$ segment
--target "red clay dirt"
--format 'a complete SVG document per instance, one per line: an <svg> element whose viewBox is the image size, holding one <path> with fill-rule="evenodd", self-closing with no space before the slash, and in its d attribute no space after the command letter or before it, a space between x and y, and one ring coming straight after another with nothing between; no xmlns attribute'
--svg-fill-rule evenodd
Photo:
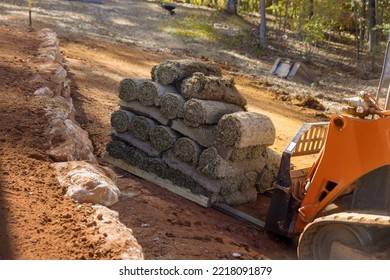
<svg viewBox="0 0 390 280"><path fill-rule="evenodd" d="M30 82L37 67L37 49L40 43L36 38L36 32L0 27L0 144L0 241L0 259L120 259L121 248L102 249L106 238L98 232L93 221L93 211L90 204L79 204L72 200L64 197L65 190L61 188L55 176L55 171L50 164L51 160L45 153L48 144L44 133L47 123L42 106L33 102L34 85ZM204 208L155 185L121 170L115 169L119 177L117 183L122 192L121 200L110 208L118 212L121 221L132 230L143 250L145 259L296 259L295 248L291 242L269 234L210 208ZM60 43L71 83L71 94L76 110L76 119L89 134L95 149L95 154L102 165L108 165L102 160L110 129L109 119L112 111L118 108L118 83L124 77L149 78L151 67L168 58L181 58L160 53L99 41L81 41L60 37ZM240 92L248 99L249 109L267 114L274 121L277 131L277 138L273 149L280 153L304 121L318 121L317 111L284 104L276 100L272 93L258 89L255 78L238 74L233 76ZM262 195L256 204L243 207L257 217L263 219L267 208L269 197Z"/></svg>
<svg viewBox="0 0 390 280"><path fill-rule="evenodd" d="M36 53L40 42L36 40L36 34L8 28L0 28L0 89L1 108L0 113L0 173L0 259L111 259L117 256L115 247L110 251L100 249L105 237L98 234L93 222L91 205L80 205L69 199L64 198L64 190L60 186L56 178L54 169L50 166L50 159L46 156L47 140L44 135L47 124L43 107L32 102L32 95L34 91L34 85L29 82L37 70L36 66L37 62Z"/></svg>

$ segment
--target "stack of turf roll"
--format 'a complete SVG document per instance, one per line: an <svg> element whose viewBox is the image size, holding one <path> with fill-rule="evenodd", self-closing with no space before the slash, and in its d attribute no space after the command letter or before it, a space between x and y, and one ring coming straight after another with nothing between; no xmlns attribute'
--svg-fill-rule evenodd
<svg viewBox="0 0 390 280"><path fill-rule="evenodd" d="M255 201L258 190L255 185L259 182L259 176L266 165L265 152L268 146L273 144L275 137L275 129L272 122L267 116L246 110L246 101L236 88L233 79L222 77L221 69L198 60L185 59L181 60L167 60L151 69L151 79L124 78L119 84L119 109L111 113L112 139L106 146L108 156L122 160L127 164L154 174L163 179L167 179L177 186L210 198L212 203L222 202L233 206Z"/></svg>

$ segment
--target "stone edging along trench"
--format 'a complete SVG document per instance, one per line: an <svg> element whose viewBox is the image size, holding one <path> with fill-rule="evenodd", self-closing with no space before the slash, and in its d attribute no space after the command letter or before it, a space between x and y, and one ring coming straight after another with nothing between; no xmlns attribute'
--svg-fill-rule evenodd
<svg viewBox="0 0 390 280"><path fill-rule="evenodd" d="M106 236L106 246L109 247L111 243L123 248L120 259L144 259L142 249L133 235L131 230L119 221L118 213L107 208L109 206L117 202L120 192L115 183L115 175L112 170L98 165L97 160L93 154L93 146L87 132L83 130L75 120L75 110L70 93L70 81L67 76L59 46L59 41L56 33L49 29L43 29L38 32L38 37L41 41L38 51L39 64L38 71L33 77L32 83L35 89L33 101L44 108L48 122L48 126L45 132L50 144L46 152L53 161L59 183L67 189L67 196L81 203L87 202L92 203L95 210L94 219L100 232Z"/></svg>

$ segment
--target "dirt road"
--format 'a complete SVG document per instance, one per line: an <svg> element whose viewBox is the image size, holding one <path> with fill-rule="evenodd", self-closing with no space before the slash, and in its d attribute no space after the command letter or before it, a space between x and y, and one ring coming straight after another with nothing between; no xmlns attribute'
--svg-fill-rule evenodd
<svg viewBox="0 0 390 280"><path fill-rule="evenodd" d="M28 82L36 69L36 51L39 43L36 39L36 32L27 32L24 24L26 8L11 1L3 1L0 16L0 68L2 78L0 82L1 110L1 145L0 236L4 241L0 254L2 259L119 259L120 248L105 249L104 238L90 224L91 204L78 205L73 201L63 197L63 191L56 182L50 158L44 154L47 139L43 135L46 121L40 106L30 103L34 90ZM107 165L101 158L109 138L111 112L118 108L118 83L125 77L150 78L151 67L166 59L188 57L188 50L198 46L188 46L181 40L160 31L160 26L171 17L153 2L139 1L106 1L101 5L70 1L36 1L34 23L35 31L47 27L58 33L68 75L71 80L71 94L76 110L76 119L89 134L94 146L95 154L102 165ZM109 208L118 212L122 222L132 230L142 248L146 259L296 259L295 247L290 242L268 234L212 209L206 209L121 170L116 169L119 178L117 183L123 194L119 202ZM262 80L237 64L233 66L221 64L225 75L233 76L240 92L247 98L250 110L261 112L269 116L274 123L277 131L277 138L273 149L280 153L304 121L322 121L326 116L321 112L278 101L272 87L267 90ZM246 206L259 218L264 218L269 197L261 196L255 205ZM204 55L209 44L193 55ZM269 65L257 60L256 65L265 67L259 70L263 71ZM252 63L248 69L257 69Z"/></svg>

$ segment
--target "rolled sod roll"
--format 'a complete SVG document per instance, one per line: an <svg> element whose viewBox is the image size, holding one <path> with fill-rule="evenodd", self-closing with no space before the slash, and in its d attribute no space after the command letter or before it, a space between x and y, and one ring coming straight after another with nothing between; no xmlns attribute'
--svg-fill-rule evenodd
<svg viewBox="0 0 390 280"><path fill-rule="evenodd" d="M257 180L258 176L258 173L254 171L252 171L246 173L242 181L240 182L239 189L240 192L246 192L250 189L256 189L255 185L256 185Z"/></svg>
<svg viewBox="0 0 390 280"><path fill-rule="evenodd" d="M199 194L208 197L212 197L213 193L205 188L195 180L191 176L180 171L179 169L170 167L169 165L164 162L162 158L158 157L151 157L142 151L130 145L126 145L119 141L112 141L107 145L112 153L115 147L115 155L119 155L122 157L116 157L122 159L126 163L130 165L135 166L145 171L153 173L162 178L170 180L173 183L178 186L186 189L190 189L192 193Z"/></svg>
<svg viewBox="0 0 390 280"><path fill-rule="evenodd" d="M260 157L267 147L263 145L252 146L241 148L236 148L231 146L215 145L215 147L217 150L219 155L225 159L233 161L238 161L250 159L254 159Z"/></svg>
<svg viewBox="0 0 390 280"><path fill-rule="evenodd" d="M256 172L247 172L245 173L244 173L234 177L230 177L222 179L218 179L218 181L225 182L221 187L220 192L223 197L227 197L234 193L241 192L245 192L250 189L256 189L256 186L255 186L258 175ZM234 181L234 184L225 184L229 180Z"/></svg>
<svg viewBox="0 0 390 280"><path fill-rule="evenodd" d="M165 86L152 81L147 80L143 82L142 82L141 86L140 86L138 98L142 105L147 106L160 106L160 101L163 96L168 93L177 93L177 91L175 87L171 86Z"/></svg>
<svg viewBox="0 0 390 280"><path fill-rule="evenodd" d="M134 116L130 122L129 131L135 138L145 141L149 140L149 135L156 125L156 123L152 120L146 117L142 116Z"/></svg>
<svg viewBox="0 0 390 280"><path fill-rule="evenodd" d="M219 101L239 106L244 109L247 103L245 98L240 94L234 84L234 80L231 78L225 78L214 76L207 76L202 73L194 73L191 77L187 78L182 82L180 87L180 91L184 98L188 100L192 98L206 100L210 100Z"/></svg>
<svg viewBox="0 0 390 280"><path fill-rule="evenodd" d="M277 174L278 174L281 160L281 154L277 153L276 151L272 150L269 148L267 148L263 155L266 161L266 165L262 172L260 174L256 183L257 188L260 193L263 193L272 189L273 189L273 184L276 180Z"/></svg>
<svg viewBox="0 0 390 280"><path fill-rule="evenodd" d="M237 148L245 148L245 147L261 145L269 146L273 144L275 140L275 129L274 125L269 117L255 112L235 112L237 113L228 114L223 116L218 123L217 128L217 144L223 146L233 146Z"/></svg>
<svg viewBox="0 0 390 280"><path fill-rule="evenodd" d="M127 102L123 101L119 101L119 105L121 109L128 110L136 114L137 115L139 115L154 119L156 121L166 126L169 122L169 120L162 115L158 107L146 107L144 106L138 101Z"/></svg>
<svg viewBox="0 0 390 280"><path fill-rule="evenodd" d="M126 163L132 166L135 166L145 171L151 171L152 170L157 173L160 169L156 168L156 165L164 169L163 163L161 159L157 157L152 157L148 155L144 152L129 144L122 146L122 155L121 159ZM156 174L160 176L163 174Z"/></svg>
<svg viewBox="0 0 390 280"><path fill-rule="evenodd" d="M193 180L212 193L210 197L212 202L226 202L233 206L239 205L249 201L253 201L253 196L257 195L253 180L257 172L249 172L241 174L237 176L220 179L216 179L208 177L199 172L194 166L184 163L175 157L172 151L170 150L163 153L162 160L168 165L174 169L186 175ZM243 194L240 194L241 190L242 189Z"/></svg>
<svg viewBox="0 0 390 280"><path fill-rule="evenodd" d="M158 65L154 66L151 71L152 80L163 85L172 85L186 78L191 76L194 72L200 72L206 75L222 76L221 69L201 61L190 59L183 59L181 60L168 60L164 61Z"/></svg>
<svg viewBox="0 0 390 280"><path fill-rule="evenodd" d="M149 155L149 156L154 157L160 156L161 152L155 149L152 145L150 141L143 141L136 138L129 133L119 133L115 131L111 131L111 136L112 140L117 140L129 144L142 151Z"/></svg>
<svg viewBox="0 0 390 280"><path fill-rule="evenodd" d="M230 104L218 101L203 100L195 99L190 99L185 103L184 108L184 121L187 126L193 127L197 127L204 124L217 124L220 119L225 115L240 111L242 111L242 108L236 105Z"/></svg>
<svg viewBox="0 0 390 280"><path fill-rule="evenodd" d="M122 159L128 164L136 166L144 170L146 169L148 165L148 161L149 157L144 153L136 148L130 145L126 145L123 154Z"/></svg>
<svg viewBox="0 0 390 280"><path fill-rule="evenodd" d="M213 178L223 178L228 177L237 176L250 171L261 172L265 165L265 158L261 157L254 159L239 161L232 161L223 159L218 153L215 147L210 147L202 152L199 158L198 169L202 174L209 176Z"/></svg>
<svg viewBox="0 0 390 280"><path fill-rule="evenodd" d="M225 203L231 206L236 206L248 203L252 203L256 201L257 199L257 193L256 189L252 188L251 188L243 192L238 191L225 196L224 199Z"/></svg>
<svg viewBox="0 0 390 280"><path fill-rule="evenodd" d="M207 197L212 197L213 193L197 182L193 177L186 174L177 169L172 168L169 164L164 164L169 167L168 168L163 177L164 179L168 179L176 185L185 189L189 189L192 193L201 195Z"/></svg>
<svg viewBox="0 0 390 280"><path fill-rule="evenodd" d="M184 163L176 158L165 155L163 155L162 160L169 166L173 169L186 175L211 193L218 193L220 190L220 181L222 180L217 180L209 178L200 173L196 170L194 166ZM187 183L183 182L183 187L186 187ZM211 195L208 197L212 197Z"/></svg>
<svg viewBox="0 0 390 280"><path fill-rule="evenodd" d="M110 156L116 158L121 159L123 158L124 150L126 146L126 144L120 141L114 140L112 140L106 144L106 151Z"/></svg>
<svg viewBox="0 0 390 280"><path fill-rule="evenodd" d="M137 100L138 98L139 93L139 89L141 85L147 79L129 78L125 78L120 82L119 87L119 98L122 100L127 102Z"/></svg>
<svg viewBox="0 0 390 280"><path fill-rule="evenodd" d="M172 121L172 123L171 128L180 133L190 138L196 142L200 145L204 147L211 147L213 144L216 137L217 130L217 126L215 125L202 125L198 127L190 127L185 124L183 120L179 119L176 119Z"/></svg>
<svg viewBox="0 0 390 280"><path fill-rule="evenodd" d="M136 115L126 110L118 110L113 112L112 112L110 120L111 126L118 132L124 132L128 131L131 119Z"/></svg>
<svg viewBox="0 0 390 280"><path fill-rule="evenodd" d="M160 111L164 117L171 120L179 117L179 118L183 116L184 106L184 105L186 101L180 94L174 93L168 93L161 98L160 105Z"/></svg>
<svg viewBox="0 0 390 280"><path fill-rule="evenodd" d="M150 139L152 143L152 144L156 149L160 151L164 151L173 147L175 142L180 136L180 134L170 128L170 127L159 125L155 127L150 131Z"/></svg>
<svg viewBox="0 0 390 280"><path fill-rule="evenodd" d="M175 156L180 160L184 162L188 163L192 165L196 165L198 162L199 157L202 151L202 147L193 140L187 137L181 137L175 142L173 150Z"/></svg>
<svg viewBox="0 0 390 280"><path fill-rule="evenodd" d="M184 163L175 156L172 150L167 150L169 151L164 152L162 156L163 161L167 164L174 169L179 171L188 176L197 182L205 188L210 191L214 193L219 193L221 190L221 188L231 188L235 190L238 190L239 183L241 182L242 178L237 178L221 179L216 179L208 177L199 172L194 166L187 163Z"/></svg>
<svg viewBox="0 0 390 280"><path fill-rule="evenodd" d="M126 163L132 166L135 166L143 170L154 174L161 178L169 180L177 186L180 187L191 190L192 193L199 194L207 197L212 196L212 192L211 192L195 181L192 177L185 174L178 170L171 167L167 164L159 157L151 157L142 151L130 145L125 145L122 143L124 145L120 145L121 159Z"/></svg>

